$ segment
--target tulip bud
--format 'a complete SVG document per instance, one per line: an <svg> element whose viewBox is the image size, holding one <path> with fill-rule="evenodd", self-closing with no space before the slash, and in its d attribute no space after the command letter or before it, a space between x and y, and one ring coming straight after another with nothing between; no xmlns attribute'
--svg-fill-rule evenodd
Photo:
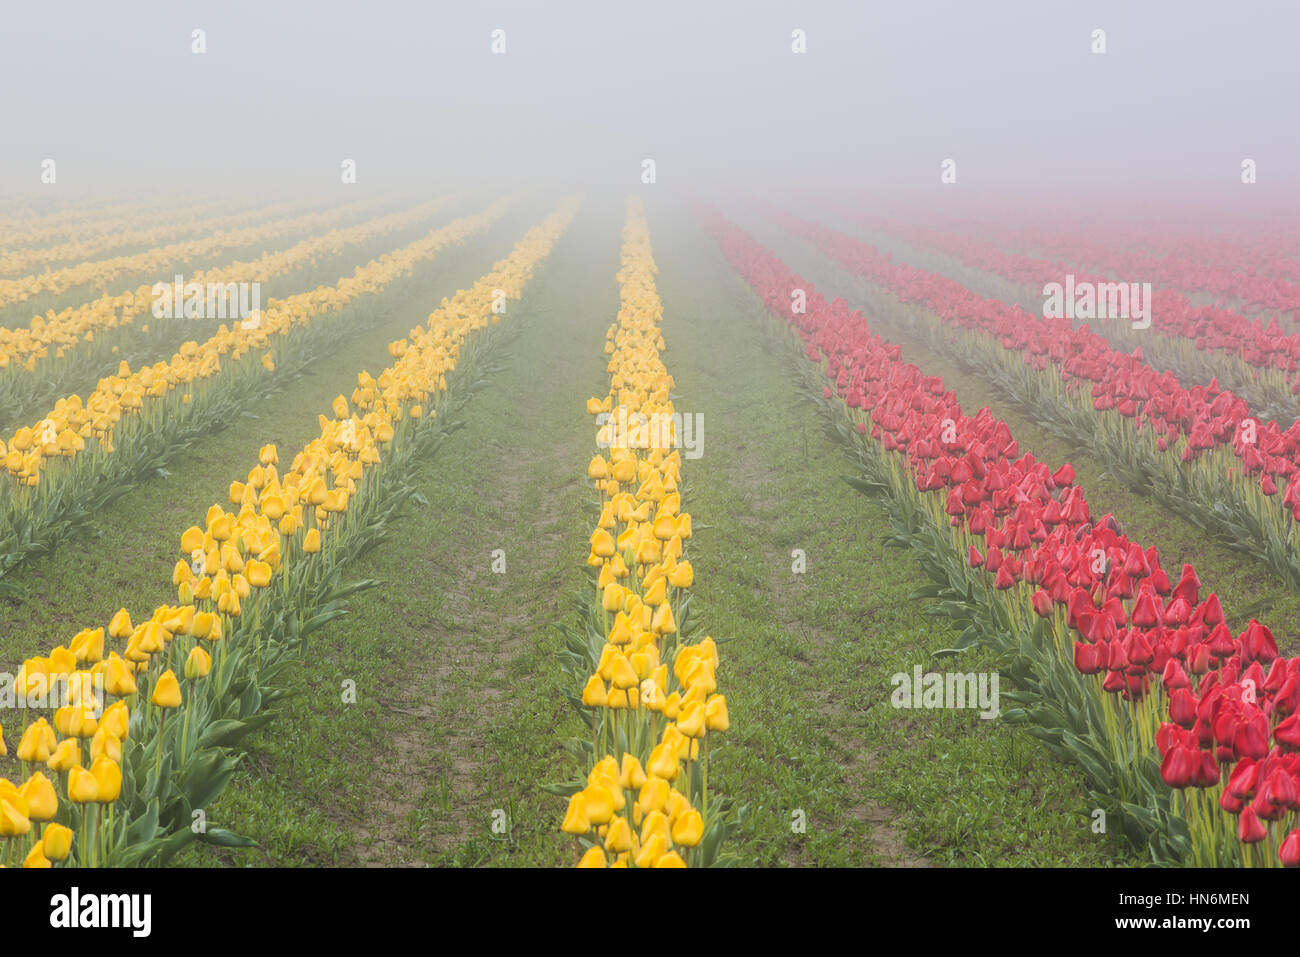
<svg viewBox="0 0 1300 957"><path fill-rule="evenodd" d="M202 648L195 646L189 654L185 663L184 673L187 680L192 681L205 677L209 674L212 662L210 657Z"/></svg>

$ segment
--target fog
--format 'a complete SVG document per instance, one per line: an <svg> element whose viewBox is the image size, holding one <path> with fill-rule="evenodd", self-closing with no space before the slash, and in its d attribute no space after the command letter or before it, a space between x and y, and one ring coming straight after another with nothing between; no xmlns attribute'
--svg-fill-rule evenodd
<svg viewBox="0 0 1300 957"><path fill-rule="evenodd" d="M4 121L0 182L7 194L37 194L42 160L56 159L60 190L280 193L340 189L340 162L357 161L357 189L429 191L464 184L639 189L643 159L654 159L659 191L710 190L720 186L858 191L896 203L941 202L1007 206L1150 200L1269 209L1292 205L1300 184L1296 92L1300 87L1300 6L1287 2L905 2L414 3L97 2L10 4L0 31L0 84ZM1259 181L1248 191L1239 182L1242 159L1256 160ZM957 160L958 182L941 193L940 162ZM195 29L204 30L206 53L191 52ZM1106 53L1092 53L1096 29L1105 30ZM505 53L493 53L493 30L504 31ZM806 53L793 52L795 30L805 31Z"/></svg>

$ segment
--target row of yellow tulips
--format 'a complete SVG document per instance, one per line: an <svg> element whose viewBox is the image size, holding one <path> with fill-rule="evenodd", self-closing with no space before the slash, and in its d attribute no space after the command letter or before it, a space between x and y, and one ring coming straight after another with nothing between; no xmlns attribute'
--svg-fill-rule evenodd
<svg viewBox="0 0 1300 957"><path fill-rule="evenodd" d="M283 474L276 446L265 446L245 481L232 483L229 498L237 513L214 504L203 521L181 535L181 557L173 571L179 604L160 607L138 625L124 608L104 627L86 629L46 657L25 661L15 685L24 693L62 678L69 690L48 721L44 715L28 725L17 748L24 779L19 785L0 778L0 832L7 859L40 868L71 857L81 866L115 861L136 832L112 813L123 792L123 769L130 781L156 783L164 772L183 780L205 739L191 723L196 698L222 697L229 655L249 653L249 648L232 648L247 621L270 613L270 602L332 560L348 530L348 521L378 488L374 475L409 448L422 428L430 427L470 335L498 321L501 295L514 300L576 213L577 201L568 199L540 225L530 230L492 271L433 311L425 325L389 347L396 361L376 378L361 371L350 399L340 394L333 402L334 418L320 417L320 435L299 452ZM183 710L181 730L166 725L168 713ZM96 695L98 682L115 702L105 709ZM152 761L154 775L132 773L141 760Z"/></svg>
<svg viewBox="0 0 1300 957"><path fill-rule="evenodd" d="M62 359L81 342L93 342L97 334L130 325L136 317L150 315L155 299L153 284L142 284L133 290L103 295L97 299L34 318L29 328L0 329L0 368L20 364L25 371L36 371L38 361L49 358ZM252 261L233 261L223 266L198 271L185 278L187 283L217 284L265 282L301 269L323 257L339 254L347 246L359 244L407 228L447 207L456 197L448 196L346 227L334 228L323 234L304 238L290 247L269 251ZM344 207L333 214L337 220L351 215L356 208ZM161 276L159 282L172 283L174 276Z"/></svg>
<svg viewBox="0 0 1300 957"><path fill-rule="evenodd" d="M201 222L212 216L243 215L246 223L270 218L307 205L305 201L281 203L269 207L249 200L214 199L191 196L141 201L133 200L96 204L85 199L69 200L53 212L37 213L31 210L13 210L0 217L1 249L6 256L13 251L37 247L42 244L91 239L141 228L146 224Z"/></svg>
<svg viewBox="0 0 1300 957"><path fill-rule="evenodd" d="M113 249L133 247L147 249L162 243L176 242L178 237L247 227L256 223L271 222L282 216L295 215L314 204L298 200L256 208L231 211L228 203L206 203L199 206L171 212L128 210L128 215L115 217L89 233L78 230L79 236L46 247L18 246L6 235L5 248L0 253L0 274L10 276L33 270L42 270L59 263L76 264Z"/></svg>
<svg viewBox="0 0 1300 957"><path fill-rule="evenodd" d="M681 457L671 424L673 380L659 355L664 346L659 326L663 310L655 285L649 230L640 201L628 201L620 267L620 310L605 339L610 379L608 395L588 400L587 411L598 416L598 452L586 469L601 499L587 563L595 579L588 619L595 624L597 641L587 643L589 669L580 700L590 714L593 762L584 787L572 794L561 829L575 838L575 860L582 867L681 867L691 863L708 864L717 847L702 848L708 829L708 763L710 735L728 730L726 698L716 692L717 648L709 636L693 644L681 626L694 571L683 553L692 533L691 515L681 509ZM622 409L634 423L645 416L645 427L618 434Z"/></svg>
<svg viewBox="0 0 1300 957"><path fill-rule="evenodd" d="M42 294L58 294L83 285L101 288L122 277L148 273L163 273L175 264L209 257L226 250L256 245L306 230L332 226L343 217L360 213L379 205L384 201L378 198L367 198L341 207L291 218L280 218L261 225L218 231L210 235L154 248L143 252L80 263L72 266L30 274L13 279L0 279L0 309Z"/></svg>
<svg viewBox="0 0 1300 957"><path fill-rule="evenodd" d="M504 213L510 202L501 198L482 211L435 229L420 239L356 269L353 275L328 288L324 286L280 300L272 299L256 322L222 325L217 333L202 343L188 342L168 361L131 371L124 360L117 375L104 378L85 402L75 395L59 400L49 414L30 427L19 428L6 444L0 441L0 450L7 473L23 487L37 486L49 462L74 458L86 448L86 439L95 438L104 453L113 453L113 431L123 417L140 413L150 401L179 391L185 403L195 383L218 374L224 356L236 362L249 352L260 351L261 364L269 371L275 371L270 346L275 336L288 336L294 329L308 325L316 316L340 309L361 296L378 293L399 276L408 275L418 263L486 228Z"/></svg>

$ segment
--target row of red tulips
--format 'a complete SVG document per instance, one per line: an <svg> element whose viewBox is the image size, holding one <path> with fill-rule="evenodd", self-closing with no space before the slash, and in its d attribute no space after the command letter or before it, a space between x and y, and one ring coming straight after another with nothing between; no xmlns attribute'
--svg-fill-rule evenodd
<svg viewBox="0 0 1300 957"><path fill-rule="evenodd" d="M1130 315L1130 319L1149 318L1150 324L1133 328L1128 320L1115 317L1090 324L1123 353L1142 347L1146 364L1173 372L1182 383L1207 385L1216 380L1248 401L1258 418L1278 420L1284 427L1300 418L1300 395L1295 370L1297 343L1272 316L1267 323L1248 318L1229 309L1196 305L1179 291L1162 287L1145 296L1143 316ZM991 294L1019 302L1037 313L1054 282L1070 299L1076 290L1091 288L1099 311L1107 288L1120 295L1123 285L1057 261L1006 252L985 238L929 228L903 219L871 216L862 220L907 243L923 254L935 250L953 263L945 271L968 286L979 287L994 275L1014 285L1009 295L1001 288L985 289ZM1151 280L1151 273L1105 271L1108 275Z"/></svg>
<svg viewBox="0 0 1300 957"><path fill-rule="evenodd" d="M1288 585L1300 588L1300 558L1294 524L1300 520L1300 422L1286 430L1257 419L1243 398L1214 384L1185 388L1171 372L1159 372L1145 362L1141 348L1124 354L1086 326L1075 328L1067 318L1046 318L977 293L954 280L895 261L871 245L771 207L763 207L775 222L814 243L821 252L861 277L949 327L972 335L949 348L999 381L1020 400L1052 413L1043 422L1074 439L1083 438L1107 464L1149 486L1165 500L1242 550L1268 561Z"/></svg>
<svg viewBox="0 0 1300 957"><path fill-rule="evenodd" d="M1138 833L1158 859L1207 863L1300 864L1300 716L1300 659L1280 659L1269 629L1254 621L1239 635L1231 634L1216 595L1204 596L1191 565L1173 582L1155 552L1127 539L1109 516L1094 521L1069 464L1054 470L1021 451L1009 428L986 409L967 417L942 381L901 360L901 347L873 334L862 317L839 300L829 302L767 250L710 208L700 213L730 261L771 311L796 333L827 410L847 425L839 432L857 447L871 487L889 496L906 527L899 534L928 554L926 564L952 617L971 622L962 643L984 640L1005 653L1023 690L1014 698L1028 706L1009 718L1036 722L1039 736L1080 761L1094 785L1105 783L1130 836ZM792 293L805 290L805 312L791 312ZM1154 778L1168 787L1163 794L1151 787Z"/></svg>
<svg viewBox="0 0 1300 957"><path fill-rule="evenodd" d="M1274 316L1266 322L1222 306L1196 305L1182 290L1199 288L1194 283L1203 276L1228 299L1235 294L1251 306L1287 313L1300 307L1300 284L1272 296L1256 289L1260 284L1293 286L1281 280L1253 279L1200 266L1183 269L1161 268L1163 260L1139 253L1108 250L1098 243L1082 242L1067 262L1006 251L982 229L979 238L952 231L929 228L908 220L868 216L864 221L908 242L938 249L967 265L1041 290L1048 283L1062 283L1066 274L1074 274L1076 286L1085 282L1097 284L1140 279L1157 285L1151 301L1152 332L1192 341L1198 350L1235 356L1254 368L1284 370L1291 378L1291 389L1300 391L1300 334L1286 332ZM1094 272L1079 268L1086 263Z"/></svg>
<svg viewBox="0 0 1300 957"><path fill-rule="evenodd" d="M1220 307L1241 302L1246 308L1290 312L1300 308L1300 248L1294 231L1270 230L1262 223L1251 223L1251 234L1227 242L1223 238L1189 235L1181 224L1176 232L1181 241L1172 247L1167 239L1171 231L1163 225L1129 234L1127 242L1117 241L1110 226L1067 230L1052 227L1011 229L1004 225L982 222L973 228L998 246L1010 250L1032 250L1035 254L1118 274L1148 277L1146 281L1211 298ZM1290 255L1279 252L1289 246Z"/></svg>

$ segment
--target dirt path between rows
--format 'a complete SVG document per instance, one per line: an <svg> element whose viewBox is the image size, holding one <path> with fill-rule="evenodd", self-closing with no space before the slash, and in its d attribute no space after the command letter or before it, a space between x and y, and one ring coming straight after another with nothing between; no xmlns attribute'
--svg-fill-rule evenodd
<svg viewBox="0 0 1300 957"><path fill-rule="evenodd" d="M520 685L521 662L533 653L535 642L561 614L562 589L571 574L580 574L585 537L580 514L588 494L584 480L591 441L583 406L602 369L601 337L611 317L610 291L585 282L593 245L616 239L602 210L588 210L553 252L518 306L523 323L504 366L463 412L466 427L453 435L440 452L424 491L431 511L442 516L438 536L416 551L406 575L429 588L426 620L402 642L412 657L409 679L388 690L392 710L406 716L374 772L366 819L356 830L359 864L492 863L510 848L493 825L508 816L512 830L525 817L536 831L545 827L542 811L521 812L541 799L523 784L506 784L515 761L520 713L530 711L534 689ZM616 297L613 257L606 278Z"/></svg>

